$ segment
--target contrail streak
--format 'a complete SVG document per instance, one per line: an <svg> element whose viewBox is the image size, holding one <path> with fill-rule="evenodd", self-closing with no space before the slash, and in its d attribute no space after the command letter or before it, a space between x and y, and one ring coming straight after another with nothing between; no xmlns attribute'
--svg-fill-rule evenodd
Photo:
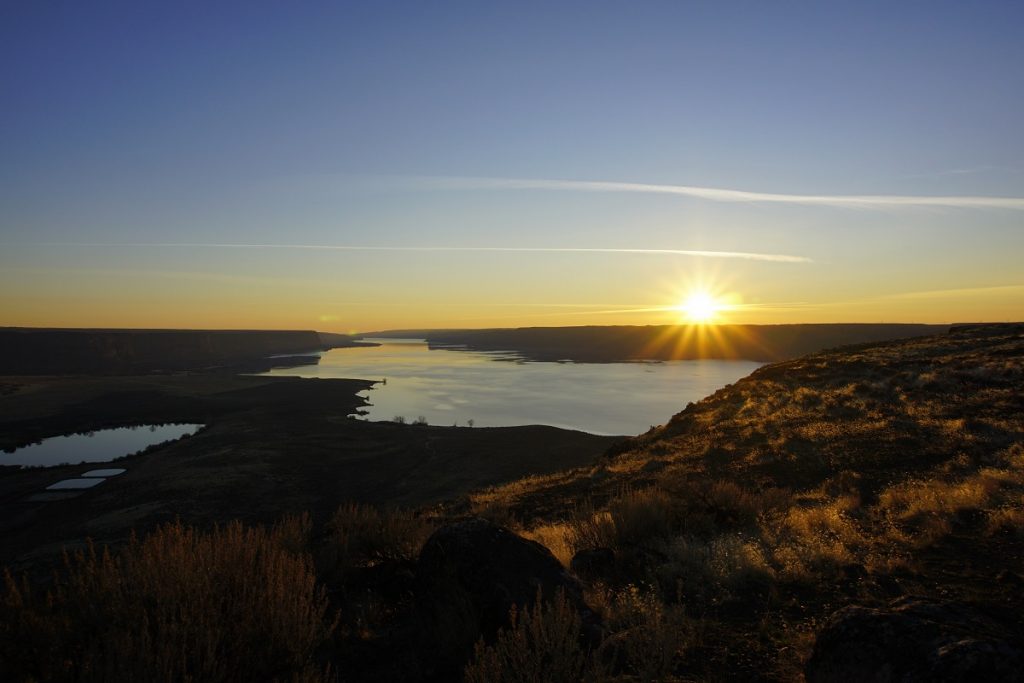
<svg viewBox="0 0 1024 683"><path fill-rule="evenodd" d="M727 251L665 249L522 247L403 246L336 245L252 243L64 243L35 244L31 246L65 247L130 248L235 249L271 249L337 251L427 252L479 252L544 253L593 253L667 255L794 263L811 263L811 258L793 255Z"/></svg>
<svg viewBox="0 0 1024 683"><path fill-rule="evenodd" d="M759 192L732 189L679 185L665 185L619 182L534 179L450 177L420 178L430 186L451 189L526 189L670 194L721 202L746 203L770 203L874 209L885 208L943 208L1024 210L1024 198L985 196L937 196L865 195L807 195Z"/></svg>

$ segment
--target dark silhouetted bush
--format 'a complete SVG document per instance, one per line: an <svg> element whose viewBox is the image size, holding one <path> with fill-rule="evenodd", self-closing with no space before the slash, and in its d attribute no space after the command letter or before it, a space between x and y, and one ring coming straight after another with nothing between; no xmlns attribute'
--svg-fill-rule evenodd
<svg viewBox="0 0 1024 683"><path fill-rule="evenodd" d="M186 681L325 680L326 676L312 662L313 653L333 631L325 592L318 587L309 557L296 551L309 527L308 518L291 518L269 531L233 522L204 534L179 523L165 525L141 541L134 539L116 554L94 548L65 557L65 565L46 594L6 574L6 588L0 606L0 678L6 681Z"/></svg>

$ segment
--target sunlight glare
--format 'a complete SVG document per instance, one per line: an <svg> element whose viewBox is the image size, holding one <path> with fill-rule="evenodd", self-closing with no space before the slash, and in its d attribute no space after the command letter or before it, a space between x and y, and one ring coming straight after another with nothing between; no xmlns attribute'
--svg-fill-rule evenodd
<svg viewBox="0 0 1024 683"><path fill-rule="evenodd" d="M697 291L692 293L677 307L679 311L683 313L689 321L697 323L706 323L712 321L718 311L722 309L722 305L706 292L702 291Z"/></svg>

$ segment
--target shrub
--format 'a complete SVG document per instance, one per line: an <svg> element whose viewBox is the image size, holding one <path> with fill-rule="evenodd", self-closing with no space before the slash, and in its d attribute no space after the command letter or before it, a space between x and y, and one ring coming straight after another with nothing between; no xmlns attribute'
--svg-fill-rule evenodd
<svg viewBox="0 0 1024 683"><path fill-rule="evenodd" d="M764 597L771 588L775 577L773 570L766 560L763 548L758 542L736 535L729 534L719 536L709 541L696 538L678 538L665 548L666 559L656 568L655 574L665 598L682 598L695 605L711 605L727 595L746 597L757 595Z"/></svg>
<svg viewBox="0 0 1024 683"><path fill-rule="evenodd" d="M685 619L681 605L665 605L654 592L646 592L634 585L630 585L621 590L608 593L603 599L605 624L612 634L603 644L601 649L609 653L615 671L632 673L640 681L664 681L670 677L683 650L691 639L691 629Z"/></svg>
<svg viewBox="0 0 1024 683"><path fill-rule="evenodd" d="M614 519L608 511L595 511L589 506L584 506L578 510L566 525L566 545L570 548L569 555L581 549L604 547L615 548L619 544Z"/></svg>
<svg viewBox="0 0 1024 683"><path fill-rule="evenodd" d="M323 589L317 587L310 559L290 547L304 524L294 518L274 530L246 528L236 521L205 534L177 523L166 525L141 541L134 538L117 555L90 545L88 551L65 556L65 565L46 596L6 575L6 589L0 609L0 673L3 680L92 681L126 680L181 681L319 680L323 676L311 665L312 654L334 629L327 617L328 603Z"/></svg>
<svg viewBox="0 0 1024 683"><path fill-rule="evenodd" d="M539 594L533 606L520 612L513 606L508 627L500 630L493 645L486 645L482 639L475 646L474 657L464 670L465 683L534 683L541 680L550 683L575 683L596 678L589 653L580 643L581 621L579 615L561 591L550 604L545 604Z"/></svg>
<svg viewBox="0 0 1024 683"><path fill-rule="evenodd" d="M355 503L349 503L339 507L329 524L329 540L326 551L328 555L327 564L343 574L354 567L370 565L385 561L411 560L415 558L426 539L433 530L433 525L409 511L398 509L381 510L373 506Z"/></svg>
<svg viewBox="0 0 1024 683"><path fill-rule="evenodd" d="M639 544L651 539L664 539L669 537L674 529L677 515L672 497L662 490L651 488L643 490L629 491L612 501L608 507L615 529L615 534L618 545Z"/></svg>

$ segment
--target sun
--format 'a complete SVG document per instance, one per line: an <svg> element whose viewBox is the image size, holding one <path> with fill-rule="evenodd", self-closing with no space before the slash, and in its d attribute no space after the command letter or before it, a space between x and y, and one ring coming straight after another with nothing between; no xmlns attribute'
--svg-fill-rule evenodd
<svg viewBox="0 0 1024 683"><path fill-rule="evenodd" d="M703 291L696 291L689 294L685 300L676 307L679 311L683 313L690 322L699 323L707 323L713 321L719 311L723 309L723 305L719 302L711 295Z"/></svg>

